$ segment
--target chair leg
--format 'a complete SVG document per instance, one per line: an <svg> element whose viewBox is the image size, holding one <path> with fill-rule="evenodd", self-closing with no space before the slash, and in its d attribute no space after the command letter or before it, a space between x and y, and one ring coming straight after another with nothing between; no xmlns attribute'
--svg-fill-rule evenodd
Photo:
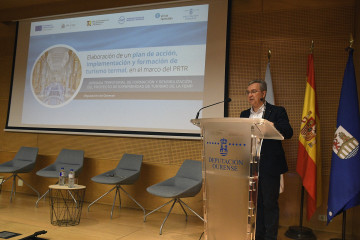
<svg viewBox="0 0 360 240"><path fill-rule="evenodd" d="M13 196L15 199L16 191L16 178L19 178L20 179L29 187L35 192L37 193L38 197L38 199L40 195L38 191L36 190L21 177L16 173L13 174L4 180L2 182L0 185L1 185L9 179L11 178L13 179L12 184L10 199L10 202L12 202Z"/></svg>
<svg viewBox="0 0 360 240"><path fill-rule="evenodd" d="M178 200L179 199L175 199L172 205L165 218L160 228L160 230L159 234L162 235L162 229L165 223L173 208L175 204Z"/></svg>
<svg viewBox="0 0 360 240"><path fill-rule="evenodd" d="M12 197L14 196L15 199L16 185L16 175L12 175L13 179L12 187L11 189L10 202L12 202Z"/></svg>
<svg viewBox="0 0 360 240"><path fill-rule="evenodd" d="M48 190L39 198L38 199L36 202L36 207L38 207L38 204L40 200L46 197L46 196L49 192L49 190Z"/></svg>
<svg viewBox="0 0 360 240"><path fill-rule="evenodd" d="M20 179L30 188L37 194L38 198L40 197L40 193L34 188L24 180L24 179L17 175L18 178Z"/></svg>
<svg viewBox="0 0 360 240"><path fill-rule="evenodd" d="M144 223L146 221L146 217L158 210L172 202L176 200L174 199L171 200L157 208L152 211L148 213L144 216Z"/></svg>
<svg viewBox="0 0 360 240"><path fill-rule="evenodd" d="M67 190L68 193L71 197L75 203L76 210L78 207L78 203L74 196L73 195L70 190Z"/></svg>
<svg viewBox="0 0 360 240"><path fill-rule="evenodd" d="M95 202L96 202L108 194L116 188L116 186L114 187L104 194L95 200L91 203L90 203L88 207L88 212L90 208Z"/></svg>
<svg viewBox="0 0 360 240"><path fill-rule="evenodd" d="M49 188L43 195L39 198L38 199L36 202L36 207L38 207L38 202L39 204L40 200L44 198L45 200L46 195L49 194L50 190ZM58 180L55 184L55 185L58 184Z"/></svg>
<svg viewBox="0 0 360 240"><path fill-rule="evenodd" d="M122 202L121 201L121 197L120 190L121 190L132 200L143 210L145 216L145 210L132 196L119 185L117 185L115 186L107 192L91 203L88 207L88 212L90 208L90 207L96 202L108 194L115 189L117 189L116 190L113 202L111 213L111 218L112 218L115 205L117 196L119 197L119 207L121 211L121 206Z"/></svg>
<svg viewBox="0 0 360 240"><path fill-rule="evenodd" d="M182 209L185 214L186 218L186 223L188 219L188 215L180 200L179 198L178 201L178 202Z"/></svg>
<svg viewBox="0 0 360 240"><path fill-rule="evenodd" d="M2 185L8 180L11 178L13 179L13 181L11 191L10 198L10 202L12 202L12 198L13 194L14 196L16 195L12 193L14 193L14 187L16 191L16 189L14 185L15 185L15 174L12 174L12 175L3 180L0 185Z"/></svg>
<svg viewBox="0 0 360 240"><path fill-rule="evenodd" d="M192 209L184 202L180 199L179 198L175 198L157 208L154 210L150 212L144 216L144 222L146 221L146 217L156 211L167 205L172 202L174 202L173 203L164 220L160 228L160 235L162 235L162 231L163 227L171 212L176 202L178 202L183 210L186 216L186 222L187 220L187 213L185 210L184 206L186 207L192 212L199 218L203 221L204 221L204 219Z"/></svg>
<svg viewBox="0 0 360 240"><path fill-rule="evenodd" d="M121 205L120 192L118 186L113 187L117 189L116 190L113 202L111 213L111 218L112 220L113 212L117 196L118 195L119 195L120 207L121 209Z"/></svg>
<svg viewBox="0 0 360 240"><path fill-rule="evenodd" d="M146 214L144 207L137 202L133 197L120 186L118 187L133 201L143 210L144 214L145 217L145 212Z"/></svg>
<svg viewBox="0 0 360 240"><path fill-rule="evenodd" d="M120 193L119 186L117 186L117 190L119 199L119 210L121 210L122 204L121 197Z"/></svg>
<svg viewBox="0 0 360 240"><path fill-rule="evenodd" d="M5 179L3 179L2 183L0 185L4 184L7 180L13 177L13 175L10 176Z"/></svg>
<svg viewBox="0 0 360 240"><path fill-rule="evenodd" d="M0 184L1 186L9 179L13 177L13 175L10 176L5 179L4 178ZM12 191L10 197L10 202L12 202ZM12 190L13 192L13 188L12 186Z"/></svg>
<svg viewBox="0 0 360 240"><path fill-rule="evenodd" d="M199 218L204 222L206 221L197 213L192 209L184 202L180 199L178 199L179 203L183 204L192 212Z"/></svg>

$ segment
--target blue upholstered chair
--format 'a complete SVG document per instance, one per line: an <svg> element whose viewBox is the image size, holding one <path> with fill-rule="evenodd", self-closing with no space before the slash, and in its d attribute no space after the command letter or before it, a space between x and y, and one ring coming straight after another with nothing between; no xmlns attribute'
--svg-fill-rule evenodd
<svg viewBox="0 0 360 240"><path fill-rule="evenodd" d="M11 191L10 202L12 201L12 197L14 196L15 198L16 188L16 178L20 179L38 195L38 197L40 196L39 192L36 190L22 178L17 174L22 173L26 173L31 172L34 168L36 161L38 153L38 148L34 147L21 147L13 159L10 161L0 164L0 173L12 173L12 175L5 179L0 184L1 185L2 185L8 180L12 178L13 182Z"/></svg>
<svg viewBox="0 0 360 240"><path fill-rule="evenodd" d="M88 207L88 211L93 204L108 194L115 189L116 189L111 212L111 219L112 217L117 195L119 196L120 207L121 209L121 204L120 189L133 201L143 210L145 216L145 209L131 196L123 189L121 185L129 185L133 184L139 179L140 173L143 157L142 155L130 154L125 153L122 157L115 169L106 172L91 178L92 181L103 184L112 185L116 185L108 191L91 203Z"/></svg>
<svg viewBox="0 0 360 240"><path fill-rule="evenodd" d="M199 193L202 187L202 163L199 161L189 160L185 160L175 176L168 179L164 181L151 186L147 188L148 192L154 195L165 198L171 198L171 200L152 211L145 215L144 220L146 222L146 217L163 207L171 203L172 205L165 218L160 228L160 236L162 233L162 229L176 202L179 203L186 216L186 222L187 220L187 213L185 210L184 206L188 208L192 212L203 221L205 220L180 199L183 198L193 197Z"/></svg>
<svg viewBox="0 0 360 240"><path fill-rule="evenodd" d="M67 174L72 168L75 173L76 177L79 174L83 167L84 155L84 151L82 150L78 150L62 149L57 157L56 161L52 164L42 169L35 173L39 176L50 178L56 178L58 181L60 169L63 168ZM36 203L36 207L38 207L38 204L40 200L46 196L49 192L49 190L46 192L38 199Z"/></svg>

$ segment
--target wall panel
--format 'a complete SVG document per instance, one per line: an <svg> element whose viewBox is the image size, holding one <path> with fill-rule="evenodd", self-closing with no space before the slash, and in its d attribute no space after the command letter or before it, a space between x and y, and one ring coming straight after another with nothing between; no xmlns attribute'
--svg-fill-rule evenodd
<svg viewBox="0 0 360 240"><path fill-rule="evenodd" d="M323 157L323 174L328 176L330 170L331 148L334 130L336 123L336 115L342 78L347 58L347 54L344 49L348 46L349 33L354 30L354 7L344 7L317 9L306 9L283 11L276 11L252 13L241 13L234 9L232 13L230 56L229 96L236 101L231 102L229 108L229 115L236 118L243 109L249 107L243 93L248 81L259 78L264 79L268 59L267 55L269 48L272 52L271 60L271 72L276 104L284 106L287 110L289 118L294 130L294 137L290 140L283 141L290 171L295 173L297 154L297 140L299 132L306 83L307 57L313 39L315 47L314 52L315 77L316 81L322 131Z"/></svg>
<svg viewBox="0 0 360 240"><path fill-rule="evenodd" d="M247 84L250 80L264 78L267 61L267 51L272 49L271 70L276 103L286 107L294 132L293 139L283 142L290 171L286 176L285 191L280 197L281 210L280 225L285 226L298 225L301 183L296 173L297 143L305 89L307 57L312 39L314 42L315 75L321 120L323 175L324 180L323 193L323 206L319 208L310 222L305 221L305 225L314 229L341 233L341 217L338 217L328 226L318 220L318 215L326 213L328 182L331 160L331 147L336 124L336 116L342 79L348 54L343 50L348 46L349 32L356 32L356 48L360 49L359 28L360 24L358 15L359 1L351 0L310 1L290 0L257 0L253 1L233 0L231 18L229 64L229 95L233 100L229 105L229 117L238 117L241 111L249 107L244 92ZM21 145L36 146L40 149L38 163L34 172L52 163L62 148L81 149L85 150L85 166L79 181L88 186L86 200L90 202L111 187L91 182L91 177L115 167L123 153L135 153L144 155L144 166L139 180L135 185L125 187L146 209L150 210L162 204L165 200L152 196L146 192L146 187L163 180L174 175L184 159L201 160L201 142L196 140L185 140L115 137L24 133L14 133L0 131L0 162L9 161ZM147 3L150 2L143 0L118 2L109 0L101 1L76 1L64 0L44 1L38 0L36 5L17 8L12 5L6 10L0 10L0 21L7 21L24 17L33 17L77 11ZM0 23L0 70L0 124L5 127L9 89L11 78L11 69L15 32L15 23ZM24 176L42 192L46 191L48 185L54 183L54 179L43 179L31 173ZM354 235L359 236L359 230L353 223L359 225L358 221L350 209L348 221L348 232L353 231ZM187 201L198 212L202 212L202 194ZM358 75L358 83L360 78L359 53L355 52L355 64ZM133 203L124 197L124 206L136 207ZM112 195L101 201L106 204L112 204ZM19 187L20 192L33 193L25 187ZM8 184L2 189L9 190ZM180 208L174 211L180 213ZM358 206L355 211L359 212Z"/></svg>

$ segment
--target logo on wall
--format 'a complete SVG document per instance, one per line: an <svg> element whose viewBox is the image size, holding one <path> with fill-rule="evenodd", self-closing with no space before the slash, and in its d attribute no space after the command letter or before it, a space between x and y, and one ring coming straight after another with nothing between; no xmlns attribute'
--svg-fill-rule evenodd
<svg viewBox="0 0 360 240"><path fill-rule="evenodd" d="M359 147L359 143L357 139L355 138L340 125L336 131L335 134L333 142L333 151L342 159L348 159L356 155L358 151Z"/></svg>
<svg viewBox="0 0 360 240"><path fill-rule="evenodd" d="M220 155L222 156L226 156L228 154L227 143L227 139L224 138L220 140L221 145L220 148Z"/></svg>

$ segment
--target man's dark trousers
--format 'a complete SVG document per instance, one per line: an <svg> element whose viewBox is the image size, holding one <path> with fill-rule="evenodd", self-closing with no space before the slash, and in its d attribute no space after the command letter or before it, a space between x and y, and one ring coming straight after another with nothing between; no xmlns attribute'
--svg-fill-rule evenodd
<svg viewBox="0 0 360 240"><path fill-rule="evenodd" d="M278 232L279 212L278 200L279 196L280 180L280 175L274 175L264 174L259 176L258 185L257 215L256 228L256 240L276 240Z"/></svg>

